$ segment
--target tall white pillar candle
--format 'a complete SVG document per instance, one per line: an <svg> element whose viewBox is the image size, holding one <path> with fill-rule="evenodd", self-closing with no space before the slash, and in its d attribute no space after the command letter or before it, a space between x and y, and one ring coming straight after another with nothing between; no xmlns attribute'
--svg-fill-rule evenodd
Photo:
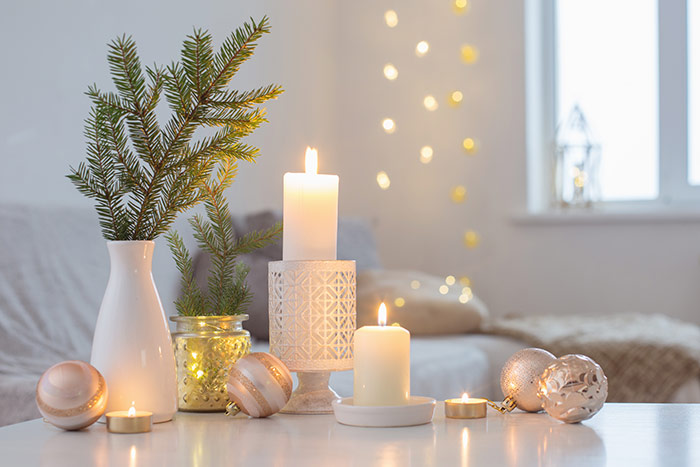
<svg viewBox="0 0 700 467"><path fill-rule="evenodd" d="M353 404L360 406L393 406L407 404L410 398L410 335L409 331L399 326L386 326L386 306L382 303L379 310L379 326L364 326L356 331L354 337L354 387Z"/></svg>
<svg viewBox="0 0 700 467"><path fill-rule="evenodd" d="M284 178L283 232L283 260L336 260L338 212L338 191L339 179L337 175L329 175L317 174L318 163L316 149L306 148L306 173L285 173Z"/></svg>

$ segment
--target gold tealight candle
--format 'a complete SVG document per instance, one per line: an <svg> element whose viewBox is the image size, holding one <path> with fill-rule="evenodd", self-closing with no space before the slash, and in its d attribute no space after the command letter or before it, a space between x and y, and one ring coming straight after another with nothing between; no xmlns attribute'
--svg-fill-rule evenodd
<svg viewBox="0 0 700 467"><path fill-rule="evenodd" d="M142 411L137 411L133 406L127 411L115 411L105 414L107 430L113 433L142 433L151 431L152 423L152 412Z"/></svg>
<svg viewBox="0 0 700 467"><path fill-rule="evenodd" d="M449 399L445 401L445 414L447 418L466 419L483 418L486 416L487 404L487 400L480 398L469 398L468 394L464 393L461 398Z"/></svg>

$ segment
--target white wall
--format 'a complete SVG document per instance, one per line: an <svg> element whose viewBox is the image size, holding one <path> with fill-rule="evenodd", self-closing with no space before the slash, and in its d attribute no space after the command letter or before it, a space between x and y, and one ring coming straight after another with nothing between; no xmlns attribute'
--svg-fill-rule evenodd
<svg viewBox="0 0 700 467"><path fill-rule="evenodd" d="M183 39L195 26L210 29L217 43L251 16L259 20L265 13L271 17L272 33L262 39L254 57L246 63L234 81L236 87L250 88L273 82L282 84L286 90L283 99L269 104L269 122L249 140L263 149L258 166L242 167L235 208L257 208L275 205L281 199L282 173L302 164L304 147L311 142L321 147L331 147L333 124L334 29L328 19L334 17L335 6L331 2L217 1L150 1L130 0L115 2L84 0L57 2L43 1L9 2L0 16L0 28L3 100L0 115L0 200L35 203L88 204L65 177L69 165L77 165L85 156L83 121L89 111L89 100L83 93L92 82L104 89L112 89L106 58L107 42L124 33L132 35L137 43L143 64L166 64L178 57Z"/></svg>
<svg viewBox="0 0 700 467"><path fill-rule="evenodd" d="M0 19L0 38L6 46L0 50L4 95L0 123L0 200L36 203L87 204L62 175L84 157L82 122L89 105L82 93L91 81L108 88L105 42L125 31L134 35L145 63L166 61L177 54L183 36L195 25L209 28L218 39L250 15L270 14L273 29L235 84L245 88L273 81L284 85L288 92L269 106L270 123L250 139L264 151L255 167L243 167L230 195L234 211L281 207L282 173L301 169L303 149L308 143L320 147L321 171L341 175L341 213L374 218L382 256L386 267L415 268L439 274L467 274L494 314L524 312L597 314L623 311L662 312L699 323L700 275L700 222L520 223L512 219L526 209L525 103L522 1L474 0L467 16L454 16L447 1L263 2L119 2L118 6L84 0L75 2L12 3ZM459 61L459 45L464 42L474 43L482 53L478 63L469 67ZM481 247L469 251L462 246L462 233L470 227L482 234ZM451 203L447 192L455 183L467 186L469 200L460 206ZM482 146L477 156L465 156L459 145L465 136L477 137ZM447 107L445 97L451 89L461 89L466 98L458 110ZM400 22L394 30L383 25L383 11L389 7L398 10ZM374 180L378 170L388 171L393 185L386 192L379 189ZM430 92L440 100L440 109L430 114L422 106L422 97ZM419 163L418 149L428 143L436 150L432 164ZM399 130L391 136L382 133L379 122L386 116L394 117ZM390 83L382 77L382 66L391 61L399 70L399 79ZM422 38L431 42L431 52L420 60L412 50Z"/></svg>

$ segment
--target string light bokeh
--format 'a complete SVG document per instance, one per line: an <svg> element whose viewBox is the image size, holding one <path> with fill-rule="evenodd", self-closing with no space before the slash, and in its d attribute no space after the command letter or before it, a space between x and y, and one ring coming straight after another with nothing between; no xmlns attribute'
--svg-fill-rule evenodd
<svg viewBox="0 0 700 467"><path fill-rule="evenodd" d="M468 303L473 296L471 279L465 275L460 275L458 280L454 275L447 275L444 283L438 287L438 293L446 295L456 288L455 295L459 291L459 303ZM480 60L480 52L476 45L469 43L458 43L457 47L459 51L458 60L469 66L475 65ZM470 228L464 230L461 236L462 247L472 251L481 245L481 235L475 230ZM456 205L461 205L467 202L467 187L460 183L451 187L446 201ZM465 95L461 89L452 88L446 96L447 111L458 108L464 104ZM479 141L473 136L461 137L461 151L473 157L479 150ZM441 0L448 3L455 16L465 15L472 6L470 0ZM441 111L440 103L433 93L426 93L420 98L424 109L430 113ZM418 149L419 162L424 165L430 164L434 157L434 145L428 141ZM431 52L431 44L424 39L415 43L414 53L417 58L423 58ZM392 62L386 61L383 67L383 77L392 82L398 78L398 70ZM386 170L377 171L376 182L381 190L388 190L392 184ZM393 29L398 25L398 13L394 10L386 10L384 14L384 21L387 27ZM381 125L386 135L396 132L397 123L393 118L384 118ZM459 148L455 146L455 150L440 157L440 162L448 161L459 153ZM400 308L406 304L406 298L398 296L393 298L393 304ZM411 280L410 287L414 290L420 289L422 284L417 280ZM425 60L427 65L440 54L436 54L431 60ZM411 79L411 76L403 76L402 80ZM438 52L444 44L437 44ZM435 63L426 66L435 66ZM412 18L408 18L409 24Z"/></svg>

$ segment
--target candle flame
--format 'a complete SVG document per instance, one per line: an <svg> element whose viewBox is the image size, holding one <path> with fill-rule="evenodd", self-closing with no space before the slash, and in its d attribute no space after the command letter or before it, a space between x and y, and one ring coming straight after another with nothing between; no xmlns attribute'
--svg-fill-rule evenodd
<svg viewBox="0 0 700 467"><path fill-rule="evenodd" d="M382 302L378 310L378 324L381 326L386 326L387 320L387 311L385 303Z"/></svg>
<svg viewBox="0 0 700 467"><path fill-rule="evenodd" d="M318 154L316 148L307 147L305 155L305 170L307 174L318 174Z"/></svg>
<svg viewBox="0 0 700 467"><path fill-rule="evenodd" d="M133 406L129 408L128 413L128 417L134 417L136 412L135 407Z"/></svg>
<svg viewBox="0 0 700 467"><path fill-rule="evenodd" d="M468 393L464 392L462 395L461 400L461 402L465 403L468 402L469 397Z"/></svg>

